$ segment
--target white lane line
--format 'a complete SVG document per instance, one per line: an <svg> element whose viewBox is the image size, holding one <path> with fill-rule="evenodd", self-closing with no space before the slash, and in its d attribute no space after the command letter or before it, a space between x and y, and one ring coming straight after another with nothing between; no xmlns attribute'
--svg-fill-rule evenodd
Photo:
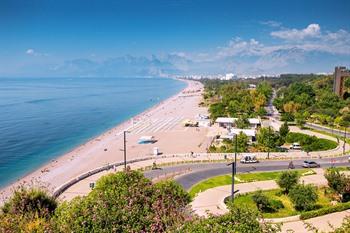
<svg viewBox="0 0 350 233"><path fill-rule="evenodd" d="M158 125L158 127L153 131L156 132L161 131L163 127L165 127L175 118L172 117L170 118L168 118L167 121L163 122L163 123Z"/></svg>
<svg viewBox="0 0 350 233"><path fill-rule="evenodd" d="M165 132L170 130L174 128L175 126L179 124L179 121L180 123L183 119L183 117L179 117L171 123L168 127L164 129Z"/></svg>

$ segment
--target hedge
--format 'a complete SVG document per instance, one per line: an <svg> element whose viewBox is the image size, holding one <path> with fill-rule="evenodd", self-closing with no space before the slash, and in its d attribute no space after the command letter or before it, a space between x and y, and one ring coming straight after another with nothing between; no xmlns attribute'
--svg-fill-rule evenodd
<svg viewBox="0 0 350 233"><path fill-rule="evenodd" d="M307 151L319 151L328 150L336 148L338 144L336 142L326 139L322 138L318 138L315 136L310 136L305 134L292 132L289 132L286 137L286 142L289 143L299 142L303 150Z"/></svg>
<svg viewBox="0 0 350 233"><path fill-rule="evenodd" d="M343 211L349 209L350 209L350 202L346 202L348 203L340 203L334 206L321 208L321 209L304 212L300 214L300 219L303 220L304 220L316 217L321 216L332 213L337 212Z"/></svg>

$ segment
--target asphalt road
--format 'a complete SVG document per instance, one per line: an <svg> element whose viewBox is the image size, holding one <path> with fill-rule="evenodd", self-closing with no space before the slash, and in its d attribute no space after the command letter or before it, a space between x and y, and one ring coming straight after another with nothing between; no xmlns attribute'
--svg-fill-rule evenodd
<svg viewBox="0 0 350 233"><path fill-rule="evenodd" d="M170 167L164 167L158 170L154 170L145 172L145 176L152 179L158 176L175 172L182 172L187 171L191 168L191 172L182 175L175 179L178 183L182 185L186 190L190 189L193 185L203 180L207 179L211 177L220 175L229 174L232 172L232 167L227 165L226 163L199 163L197 164L187 164ZM287 170L290 161L263 161L256 164L237 164L237 173L242 173L264 171ZM348 161L348 156L344 157L340 157L333 159L327 158L323 159L319 159L311 160L318 162L322 167L341 166L349 166L350 164ZM302 168L302 164L304 160L293 160L294 165L296 169Z"/></svg>
<svg viewBox="0 0 350 233"><path fill-rule="evenodd" d="M343 131L341 131L337 129L330 129L323 127L318 126L314 124L305 123L305 127L306 126L310 128L323 131L343 137L345 136L345 132ZM347 138L350 138L350 133L349 131L346 135Z"/></svg>

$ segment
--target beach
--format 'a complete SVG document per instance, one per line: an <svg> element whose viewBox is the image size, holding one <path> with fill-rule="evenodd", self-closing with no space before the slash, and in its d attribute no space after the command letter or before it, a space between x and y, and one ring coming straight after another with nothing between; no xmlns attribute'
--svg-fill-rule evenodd
<svg viewBox="0 0 350 233"><path fill-rule="evenodd" d="M92 139L43 166L1 190L1 199L3 200L11 194L14 188L20 185L45 187L52 192L55 188L89 170L108 164L123 161L124 156L123 147L124 143L123 138L123 131L127 131L126 138L127 160L145 157L149 156L153 154L153 148L157 147L161 153L165 154L178 153L205 152L211 140L207 137L207 128L197 127L191 128L182 126L182 122L186 119L195 119L198 114L207 114L207 108L197 106L201 102L203 86L200 82L186 80L188 86L179 93L163 101L142 113L122 123L102 134ZM153 136L157 141L153 144L138 144L138 139L143 136Z"/></svg>

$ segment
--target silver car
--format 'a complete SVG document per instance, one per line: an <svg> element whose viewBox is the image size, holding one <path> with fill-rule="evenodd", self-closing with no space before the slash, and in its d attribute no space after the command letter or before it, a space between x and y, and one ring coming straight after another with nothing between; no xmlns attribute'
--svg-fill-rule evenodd
<svg viewBox="0 0 350 233"><path fill-rule="evenodd" d="M316 162L312 161L304 161L302 167L307 168L319 168L320 166L321 165Z"/></svg>

